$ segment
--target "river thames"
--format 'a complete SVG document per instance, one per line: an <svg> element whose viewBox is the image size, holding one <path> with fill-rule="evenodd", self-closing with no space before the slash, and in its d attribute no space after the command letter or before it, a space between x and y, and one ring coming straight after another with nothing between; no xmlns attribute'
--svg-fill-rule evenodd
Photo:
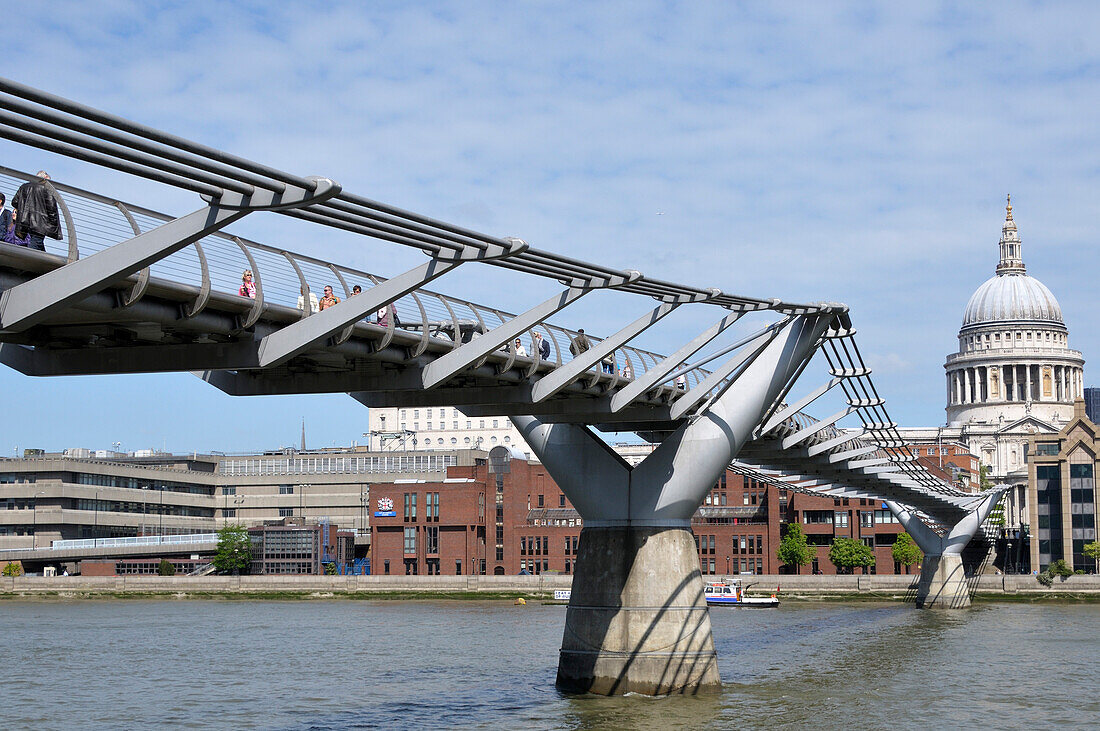
<svg viewBox="0 0 1100 731"><path fill-rule="evenodd" d="M4 640L0 647L0 728L132 728L164 725L217 728L337 729L348 728L754 728L775 727L858 728L1093 727L1100 716L1100 604L978 604L972 610L948 613L915 610L910 604L789 603L776 610L711 610L724 691L708 697L614 698L562 695L553 686L566 607L534 603L522 608L500 601L115 601L5 601L0 603Z"/></svg>

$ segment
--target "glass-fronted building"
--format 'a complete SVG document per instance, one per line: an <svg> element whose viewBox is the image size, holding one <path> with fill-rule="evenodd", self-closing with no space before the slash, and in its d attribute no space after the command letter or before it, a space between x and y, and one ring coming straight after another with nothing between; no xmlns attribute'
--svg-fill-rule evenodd
<svg viewBox="0 0 1100 731"><path fill-rule="evenodd" d="M1097 541L1096 477L1100 461L1100 430L1087 414L1084 399L1075 403L1074 419L1058 434L1036 435L1029 442L1029 503L1032 507L1031 558L1033 568L1041 571L1061 558L1075 570L1093 573L1097 570L1096 562L1084 554L1084 545Z"/></svg>

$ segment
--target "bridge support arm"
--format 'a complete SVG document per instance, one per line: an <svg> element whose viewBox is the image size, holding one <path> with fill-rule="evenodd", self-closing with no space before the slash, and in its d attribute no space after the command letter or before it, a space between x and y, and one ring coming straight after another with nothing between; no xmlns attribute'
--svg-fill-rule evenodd
<svg viewBox="0 0 1100 731"><path fill-rule="evenodd" d="M700 416L684 424L633 469L590 430L573 424L545 424L530 416L511 417L523 436L585 520L562 643L557 682L564 689L613 695L636 691L648 694L697 693L721 689L696 547L690 527L691 516L761 420L793 373L811 356L828 317L795 317L770 340Z"/></svg>
<svg viewBox="0 0 1100 731"><path fill-rule="evenodd" d="M969 607L972 603L962 558L962 552L1003 495L1003 490L994 490L943 535L938 534L926 525L908 508L894 501L886 501L889 508L924 553L915 605L919 608L953 609Z"/></svg>

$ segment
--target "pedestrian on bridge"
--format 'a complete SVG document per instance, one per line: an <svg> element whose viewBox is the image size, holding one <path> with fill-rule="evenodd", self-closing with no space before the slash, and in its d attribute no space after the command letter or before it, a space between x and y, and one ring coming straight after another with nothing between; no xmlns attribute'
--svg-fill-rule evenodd
<svg viewBox="0 0 1100 731"><path fill-rule="evenodd" d="M540 360L547 361L550 357L551 351L549 342L539 333L535 333L535 351L539 354Z"/></svg>
<svg viewBox="0 0 1100 731"><path fill-rule="evenodd" d="M334 295L332 287L328 285L326 285L323 290L324 294L319 303L319 309L323 311L328 308L340 303L341 299Z"/></svg>
<svg viewBox="0 0 1100 731"><path fill-rule="evenodd" d="M591 348L591 342L585 334L584 329L578 329L576 337L572 339L570 346L570 353L575 357L588 350Z"/></svg>
<svg viewBox="0 0 1100 731"><path fill-rule="evenodd" d="M15 236L21 239L25 237L29 238L29 247L45 252L44 239L47 236L58 240L62 239L59 214L57 202L51 187L48 183L50 176L44 171L40 170L36 180L27 182L20 186L13 199L12 206L16 211L15 224Z"/></svg>
<svg viewBox="0 0 1100 731"><path fill-rule="evenodd" d="M253 281L253 272L247 268L242 274L242 284L239 290L239 295L255 299L256 297L256 287Z"/></svg>

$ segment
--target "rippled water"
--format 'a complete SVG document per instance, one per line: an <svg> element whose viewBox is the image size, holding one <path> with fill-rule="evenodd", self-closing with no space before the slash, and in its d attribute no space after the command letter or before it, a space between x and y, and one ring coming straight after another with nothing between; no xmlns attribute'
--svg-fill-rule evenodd
<svg viewBox="0 0 1100 731"><path fill-rule="evenodd" d="M565 610L561 605L516 607L504 602L293 601L115 601L0 602L0 728L131 728L166 724L185 727L323 729L356 728L666 728L813 727L822 728L1096 727L1100 714L1100 605L986 604L958 613L923 612L901 604L787 604L777 610L712 610L712 619L724 688L722 694L696 698L566 696L553 686Z"/></svg>

